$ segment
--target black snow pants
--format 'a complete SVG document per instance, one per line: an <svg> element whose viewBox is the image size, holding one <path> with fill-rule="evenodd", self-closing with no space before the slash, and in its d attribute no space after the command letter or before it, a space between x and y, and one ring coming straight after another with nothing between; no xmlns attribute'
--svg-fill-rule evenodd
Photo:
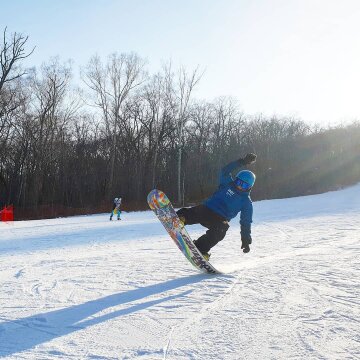
<svg viewBox="0 0 360 360"><path fill-rule="evenodd" d="M182 208L177 211L178 216L185 219L185 225L200 224L208 229L205 234L200 237L194 242L196 246L202 254L206 253L214 246L225 237L227 231L229 227L227 220L221 216L217 214L205 206L203 204L188 208Z"/></svg>

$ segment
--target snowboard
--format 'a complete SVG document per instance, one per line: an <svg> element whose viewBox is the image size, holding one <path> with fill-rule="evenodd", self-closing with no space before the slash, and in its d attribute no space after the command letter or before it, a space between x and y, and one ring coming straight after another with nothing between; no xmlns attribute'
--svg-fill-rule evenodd
<svg viewBox="0 0 360 360"><path fill-rule="evenodd" d="M219 274L220 272L213 267L202 255L196 247L186 230L181 224L180 220L166 194L160 190L154 189L148 194L147 199L149 206L154 212L167 231L174 242L191 264L199 270L211 274Z"/></svg>

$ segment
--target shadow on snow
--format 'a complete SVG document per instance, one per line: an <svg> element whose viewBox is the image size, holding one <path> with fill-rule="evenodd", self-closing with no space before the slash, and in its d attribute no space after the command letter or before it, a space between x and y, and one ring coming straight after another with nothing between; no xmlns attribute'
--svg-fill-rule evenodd
<svg viewBox="0 0 360 360"><path fill-rule="evenodd" d="M137 301L153 295L159 294L191 284L194 284L208 278L208 275L192 275L183 278L171 280L161 283L132 290L122 293L114 294L95 300L89 301L85 303L62 309L38 314L15 320L10 320L0 323L0 357L12 355L19 352L24 351L57 338L115 318L137 312L164 302L188 295L193 290L186 290L175 295L171 295L148 301L132 305L124 309L117 310L98 316L95 315L109 308Z"/></svg>

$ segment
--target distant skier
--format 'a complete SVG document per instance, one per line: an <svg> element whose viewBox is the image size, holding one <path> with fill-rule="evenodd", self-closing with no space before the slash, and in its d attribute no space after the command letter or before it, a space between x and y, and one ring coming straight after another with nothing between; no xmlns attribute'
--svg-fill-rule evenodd
<svg viewBox="0 0 360 360"><path fill-rule="evenodd" d="M252 242L251 233L251 228L253 209L250 192L255 182L256 177L254 173L248 170L243 170L237 173L234 179L230 173L238 167L254 163L257 156L249 152L246 156L230 163L221 169L218 190L210 197L201 204L190 208L182 208L177 211L178 216L184 225L200 224L208 229L205 234L193 242L207 261L211 255L207 252L220 241L224 238L229 227L229 221L241 212L240 218L241 236L242 243L241 247L244 253L248 253Z"/></svg>
<svg viewBox="0 0 360 360"><path fill-rule="evenodd" d="M110 222L112 219L114 214L117 214L117 220L121 220L120 216L121 214L121 210L120 210L122 199L121 197L118 198L116 197L113 202L113 206L112 211L110 217Z"/></svg>

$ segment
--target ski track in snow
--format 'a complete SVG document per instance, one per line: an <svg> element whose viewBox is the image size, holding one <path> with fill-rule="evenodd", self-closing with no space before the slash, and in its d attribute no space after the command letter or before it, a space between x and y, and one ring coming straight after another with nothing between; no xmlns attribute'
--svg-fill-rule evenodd
<svg viewBox="0 0 360 360"><path fill-rule="evenodd" d="M212 250L212 264L224 272L220 275L207 275L197 272L178 250L151 211L122 214L124 220L109 222L107 214L0 224L0 359L211 359L360 359L360 184L344 190L319 195L254 203L253 245L249 254L241 253L238 219L234 219L225 239ZM201 226L190 226L189 231L194 239L205 231Z"/></svg>

